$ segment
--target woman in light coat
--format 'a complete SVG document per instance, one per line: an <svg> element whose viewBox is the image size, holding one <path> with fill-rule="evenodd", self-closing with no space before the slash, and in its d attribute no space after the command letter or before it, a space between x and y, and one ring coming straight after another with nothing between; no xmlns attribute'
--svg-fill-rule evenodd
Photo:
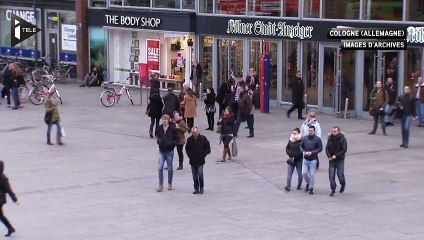
<svg viewBox="0 0 424 240"><path fill-rule="evenodd" d="M197 115L197 101L193 91L191 88L188 88L184 97L183 105L185 110L184 115L187 121L188 133L191 133L191 129L193 128L194 124L194 119Z"/></svg>

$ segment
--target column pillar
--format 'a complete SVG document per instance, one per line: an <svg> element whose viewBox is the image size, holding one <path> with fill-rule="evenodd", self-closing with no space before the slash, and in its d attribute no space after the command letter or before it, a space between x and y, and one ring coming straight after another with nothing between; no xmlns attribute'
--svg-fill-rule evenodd
<svg viewBox="0 0 424 240"><path fill-rule="evenodd" d="M77 78L81 80L88 71L89 71L88 67L89 63L89 57L88 40L89 42L88 33L87 19L88 1L90 0L75 0L75 9L77 29Z"/></svg>

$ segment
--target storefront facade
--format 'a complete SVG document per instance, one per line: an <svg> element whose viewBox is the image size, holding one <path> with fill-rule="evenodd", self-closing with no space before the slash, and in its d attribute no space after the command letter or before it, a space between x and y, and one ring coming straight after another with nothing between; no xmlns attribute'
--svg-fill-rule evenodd
<svg viewBox="0 0 424 240"><path fill-rule="evenodd" d="M17 58L23 60L33 61L37 58L48 56L53 60L57 61L76 62L76 21L74 9L75 9L75 0L69 0L58 1L48 0L37 0L35 8L32 0L10 1L5 0L0 3L0 54L13 58ZM10 36L11 32L10 25L10 20L11 14L15 14L40 28L42 32L25 40L16 46L11 47ZM42 21L35 20L40 18Z"/></svg>
<svg viewBox="0 0 424 240"><path fill-rule="evenodd" d="M131 39L131 32L137 31L146 38L155 38L151 34L156 34L156 38L163 42L167 35L166 31L188 33L189 38L193 37L194 46L191 52L192 58L199 61L203 68L203 87L212 86L216 89L226 79L230 78L231 74L246 76L252 68L259 73L261 53L269 53L271 65L270 70L270 94L271 106L280 106L289 105L291 101L290 81L297 71L301 71L305 84L307 104L316 111L331 113L337 112L348 97L349 116L367 116L369 94L377 80L384 80L391 74L397 83L399 94L404 85L413 85L412 73L422 75L424 39L408 42L408 51L343 51L339 49L340 42L327 39L329 29L339 26L379 28L383 26L389 28L422 27L420 4L412 6L408 1L387 1L382 9L369 0L343 1L318 0L273 2L261 0L241 1L237 4L232 1L212 1L200 0L195 2L194 10L183 7L191 5L182 0L167 5L173 7L163 8L154 5L155 1L148 1L140 7L141 1L105 1L103 12L112 11L125 15L127 11L134 11L135 7L139 16L156 16L158 11L163 15L176 16L191 15L188 25L194 29L177 30L180 25L171 21L167 29L146 29L146 27L118 27L122 30L112 29L104 22L95 26L107 30L108 42L109 64L116 65L116 57L112 58L112 49L122 48L121 40L125 42L126 48L131 49L130 41L121 38ZM162 54L173 55L169 46L161 49L161 59L171 62L175 57L165 58ZM170 70L168 65L163 73L160 69L161 75L170 75ZM337 88L343 88L343 94L336 94ZM336 7L343 2L346 9ZM131 69L131 64L127 63L126 69ZM145 62L145 58L140 58L139 62ZM171 64L160 62L161 66ZM118 4L121 9L113 9ZM187 52L184 59L189 59ZM187 40L181 38L182 44ZM127 60L129 56L125 56L123 60ZM121 80L123 75L118 75Z"/></svg>

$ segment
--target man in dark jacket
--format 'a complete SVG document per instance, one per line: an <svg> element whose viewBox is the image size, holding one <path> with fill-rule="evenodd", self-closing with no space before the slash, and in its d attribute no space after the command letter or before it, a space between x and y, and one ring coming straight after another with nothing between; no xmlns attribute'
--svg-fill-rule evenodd
<svg viewBox="0 0 424 240"><path fill-rule="evenodd" d="M384 109L385 113L384 119L386 126L390 126L394 125L392 122L392 117L390 114L393 110L395 106L397 95L397 89L395 84L393 80L393 78L388 78L386 82L385 89L387 91L389 99Z"/></svg>
<svg viewBox="0 0 424 240"><path fill-rule="evenodd" d="M172 190L173 169L172 160L173 162L174 150L175 146L177 145L179 140L176 129L174 124L170 124L170 116L166 114L162 116L162 123L159 127L156 135L157 137L157 143L159 147L158 172L159 170L159 185L156 191L161 193L163 190L163 170L164 162L167 161L168 173L168 190Z"/></svg>
<svg viewBox="0 0 424 240"><path fill-rule="evenodd" d="M3 210L3 205L6 204L7 200L6 198L6 194L10 194L9 195L13 201L13 202L17 203L18 200L9 183L9 181L6 175L4 175L4 162L0 160L0 219L7 228L8 230L7 234L4 236L8 237L15 232L15 230L11 224L5 216L4 217Z"/></svg>
<svg viewBox="0 0 424 240"><path fill-rule="evenodd" d="M241 84L238 89L240 93L240 95L238 101L238 114L236 122L236 131L233 137L237 137L238 132L241 122L243 122L247 121L248 126L249 130L249 134L248 138L253 138L254 136L253 120L253 116L251 116L252 109L253 107L252 98L251 98L246 90L246 84Z"/></svg>
<svg viewBox="0 0 424 240"><path fill-rule="evenodd" d="M151 78L150 81L150 94L155 93L160 94L160 88L159 73L154 73Z"/></svg>
<svg viewBox="0 0 424 240"><path fill-rule="evenodd" d="M163 114L166 114L170 116L173 116L173 113L176 111L180 112L180 101L178 97L173 93L173 89L171 88L168 89L168 93L164 98L164 105Z"/></svg>
<svg viewBox="0 0 424 240"><path fill-rule="evenodd" d="M9 108L11 103L11 98L10 93L12 80L13 74L13 63L10 63L7 68L7 69L4 70L3 75L3 83L4 87L2 89L1 93L1 97L2 99L6 97L7 97L7 104Z"/></svg>
<svg viewBox="0 0 424 240"><path fill-rule="evenodd" d="M199 133L198 127L194 127L192 131L192 135L187 139L186 148L186 152L189 159L189 164L191 165L192 173L194 184L194 190L193 194L199 194L197 193L203 194L204 188L203 167L205 163L205 157L211 153L210 144L207 138Z"/></svg>
<svg viewBox="0 0 424 240"><path fill-rule="evenodd" d="M293 105L292 106L287 112L287 117L290 118L290 114L297 108L298 112L298 119L305 119L302 115L302 110L304 107L303 97L304 95L304 84L301 78L301 73L299 70L296 74L296 78L291 82L292 94L292 101Z"/></svg>
<svg viewBox="0 0 424 240"><path fill-rule="evenodd" d="M400 112L401 117L402 143L400 147L408 148L409 140L410 129L412 118L416 119L417 115L416 110L416 101L413 95L409 86L405 86L404 89L404 94L400 96L399 97L397 101L398 109Z"/></svg>
<svg viewBox="0 0 424 240"><path fill-rule="evenodd" d="M197 98L199 98L200 94L201 94L200 87L199 87L202 80L203 72L203 68L202 70L201 64L196 61L193 61L191 72L190 79L192 82L194 87L194 91Z"/></svg>
<svg viewBox="0 0 424 240"><path fill-rule="evenodd" d="M318 155L323 149L321 140L315 133L315 126L309 126L309 131L308 135L302 138L301 147L303 154L302 175L306 182L305 192L309 192L309 194L314 194L314 177L317 163Z"/></svg>
<svg viewBox="0 0 424 240"><path fill-rule="evenodd" d="M221 119L223 113L227 105L227 97L231 92L231 81L229 80L225 80L220 86L216 97L216 101L219 105L219 119Z"/></svg>
<svg viewBox="0 0 424 240"><path fill-rule="evenodd" d="M375 134L378 126L378 122L380 121L382 127L382 131L384 135L388 135L386 133L386 126L384 122L384 108L387 103L388 103L389 99L387 91L383 88L383 85L381 81L377 81L376 86L372 91L370 95L370 103L371 101L370 107L370 111L372 115L374 118L374 123L372 131L368 134Z"/></svg>
<svg viewBox="0 0 424 240"><path fill-rule="evenodd" d="M326 146L326 154L329 160L329 175L330 185L331 191L330 196L334 196L336 187L335 175L337 170L337 175L341 186L340 193L344 193L346 183L344 173L344 163L345 155L347 151L347 142L345 137L343 133L342 134L339 127L335 126L337 127L333 127L332 131L328 138Z"/></svg>

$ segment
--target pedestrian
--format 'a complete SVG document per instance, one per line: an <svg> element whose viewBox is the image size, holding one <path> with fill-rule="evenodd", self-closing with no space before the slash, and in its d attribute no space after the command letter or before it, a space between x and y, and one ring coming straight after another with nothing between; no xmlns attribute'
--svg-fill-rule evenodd
<svg viewBox="0 0 424 240"><path fill-rule="evenodd" d="M185 117L184 119L185 108L184 104L183 100L184 102L184 97L188 88L189 88L189 84L188 83L184 83L183 85L183 89L180 92L178 96L180 104L180 113L183 118L184 121L186 121Z"/></svg>
<svg viewBox="0 0 424 240"><path fill-rule="evenodd" d="M102 75L99 70L99 66L94 66L92 72L86 74L83 80L81 85L78 87L85 87L98 86L103 82Z"/></svg>
<svg viewBox="0 0 424 240"><path fill-rule="evenodd" d="M214 129L214 118L216 110L215 103L216 99L216 95L213 88L211 87L207 89L206 99L204 101L205 105L205 109L208 123L208 128L205 130L209 130L213 131Z"/></svg>
<svg viewBox="0 0 424 240"><path fill-rule="evenodd" d="M243 74L241 73L237 76L239 77L234 77L232 86L231 91L232 91L231 96L232 97L231 101L227 101L232 103L232 104L228 106L231 106L236 120L238 118L239 108L239 101L241 92L244 91L244 87L246 84L243 79Z"/></svg>
<svg viewBox="0 0 424 240"><path fill-rule="evenodd" d="M417 83L415 86L415 90L416 108L417 110L416 111L418 118L418 127L424 127L424 84L423 77L418 77L417 79Z"/></svg>
<svg viewBox="0 0 424 240"><path fill-rule="evenodd" d="M249 73L245 80L246 84L249 88L250 90L255 91L256 87L259 83L259 78L254 68L250 68L249 71Z"/></svg>
<svg viewBox="0 0 424 240"><path fill-rule="evenodd" d="M303 137L308 135L309 133L309 126L314 126L315 128L315 135L322 139L321 132L322 132L321 129L319 122L317 121L315 112L309 112L306 119L302 124L300 130L301 128L301 136ZM320 162L319 160L319 156L317 156L317 161L316 168L318 171Z"/></svg>
<svg viewBox="0 0 424 240"><path fill-rule="evenodd" d="M297 172L298 178L297 190L301 190L302 180L303 182L302 170L302 166L303 154L300 146L301 144L301 138L300 129L298 128L294 128L290 136L289 140L286 146L286 154L287 154L289 158L287 162L287 184L284 189L287 191L290 191L292 177L295 167Z"/></svg>
<svg viewBox="0 0 424 240"><path fill-rule="evenodd" d="M388 102L389 103L385 105L384 111L385 115L384 116L384 120L386 127L388 126L392 126L394 125L392 121L393 121L393 117L391 115L395 107L395 105L397 97L397 88L393 80L393 78L387 78L385 89L387 91L389 99Z"/></svg>
<svg viewBox="0 0 424 240"><path fill-rule="evenodd" d="M163 167L166 160L168 170L168 191L173 189L172 185L173 177L173 163L174 149L177 144L179 140L175 126L172 124L170 124L170 116L165 113L162 117L162 124L159 126L157 136L157 143L159 147L158 167L159 177L159 184L156 190L158 192L163 192L163 182L164 178L163 173Z"/></svg>
<svg viewBox="0 0 424 240"><path fill-rule="evenodd" d="M254 133L253 122L251 116L253 105L252 100L245 88L245 84L241 84L238 88L239 88L240 95L238 103L238 114L236 122L236 130L233 137L237 137L240 124L243 122L247 121L248 126L249 130L249 134L247 138L252 138L254 137Z"/></svg>
<svg viewBox="0 0 424 240"><path fill-rule="evenodd" d="M19 97L19 92L18 90L19 86L25 84L25 83L22 70L17 63L14 63L13 66L13 73L11 79L12 80L10 86L11 86L12 94L14 102L14 107L11 109L15 110L18 110L21 105Z"/></svg>
<svg viewBox="0 0 424 240"><path fill-rule="evenodd" d="M180 112L180 103L178 97L173 93L173 89L171 86L169 89L168 87L168 92L167 94L163 99L164 106L163 110L163 114L167 114L169 116L173 116L173 113L176 111Z"/></svg>
<svg viewBox="0 0 424 240"><path fill-rule="evenodd" d="M219 107L219 119L221 119L223 113L227 105L227 96L230 95L231 91L231 81L228 79L227 79L220 85L217 96L216 97L216 102L218 103Z"/></svg>
<svg viewBox="0 0 424 240"><path fill-rule="evenodd" d="M296 108L298 112L298 119L305 119L302 115L302 111L304 107L304 103L303 99L304 93L304 83L301 77L301 72L297 70L296 77L296 78L292 80L290 85L292 90L292 106L286 113L288 118L290 118L290 115Z"/></svg>
<svg viewBox="0 0 424 240"><path fill-rule="evenodd" d="M47 99L45 103L45 108L46 112L45 117L45 121L48 126L47 131L47 144L50 145L54 145L51 141L51 132L52 126L54 123L57 127L57 143L60 145L65 145L62 141L62 128L60 124L60 117L57 104L54 100L54 96L55 92L49 92L47 96Z"/></svg>
<svg viewBox="0 0 424 240"><path fill-rule="evenodd" d="M5 237L9 237L10 236L16 231L4 214L3 211L3 207L7 202L6 194L10 194L9 195L14 203L18 204L18 200L9 183L9 181L7 177L4 173L4 162L0 160L0 175L1 173L0 180L0 219L6 227L7 227L8 231Z"/></svg>
<svg viewBox="0 0 424 240"><path fill-rule="evenodd" d="M223 151L222 158L221 160L218 160L218 162L225 162L227 154L228 154L228 160L231 160L232 157L230 148L229 144L232 140L235 132L236 126L234 116L232 112L231 107L226 107L222 116L222 117L217 124L221 126L220 143L222 142L224 145Z"/></svg>
<svg viewBox="0 0 424 240"><path fill-rule="evenodd" d="M409 142L410 128L412 120L412 118L416 119L417 118L416 109L416 100L412 93L411 94L411 90L409 86L405 86L404 89L404 94L398 97L397 102L399 114L401 117L401 125L402 143L400 147L408 148Z"/></svg>
<svg viewBox="0 0 424 240"><path fill-rule="evenodd" d="M150 118L150 122L149 135L152 139L153 137L153 127L155 127L155 131L154 132L156 137L158 126L159 126L159 122L162 115L162 110L164 105L161 98L159 94L153 91L149 98L149 100L150 100L148 104L146 113Z"/></svg>
<svg viewBox="0 0 424 240"><path fill-rule="evenodd" d="M12 76L13 78L14 70L13 72L14 67L13 63L10 63L7 68L7 69L4 70L3 75L3 87L1 93L1 98L7 98L7 106L10 107L11 105L11 98L10 93L12 81Z"/></svg>
<svg viewBox="0 0 424 240"><path fill-rule="evenodd" d="M337 185L336 184L335 177L336 171L341 186L340 193L344 192L346 184L344 173L344 165L345 155L347 151L347 141L345 137L345 134L341 132L340 127L336 126L332 128L332 132L328 136L328 138L325 150L326 150L326 154L329 160L329 178L331 191L330 196L334 196Z"/></svg>
<svg viewBox="0 0 424 240"><path fill-rule="evenodd" d="M160 94L160 88L159 73L154 73L151 75L150 84L150 94L155 93Z"/></svg>
<svg viewBox="0 0 424 240"><path fill-rule="evenodd" d="M201 93L200 88L200 84L202 81L203 72L200 62L199 64L196 60L194 61L193 61L191 69L190 80L192 81L193 85L192 89L194 89L193 93L196 93L194 94L197 98L199 97Z"/></svg>
<svg viewBox="0 0 424 240"><path fill-rule="evenodd" d="M185 132L187 132L187 129L185 121L184 121L179 112L175 111L174 114L174 122L177 133L179 140L176 147L177 147L177 151L179 159L179 165L177 169L178 170L182 170L183 168L183 163L184 159L183 150L184 145L186 142L185 136Z"/></svg>
<svg viewBox="0 0 424 240"><path fill-rule="evenodd" d="M323 149L321 140L316 134L315 127L311 125L309 128L309 132L307 136L302 137L301 147L303 154L302 174L304 178L306 183L305 192L309 192L309 194L314 194L314 182L315 184L314 178L316 167L318 155Z"/></svg>
<svg viewBox="0 0 424 240"><path fill-rule="evenodd" d="M384 89L381 81L377 81L376 86L372 91L370 95L370 99L371 103L370 108L370 113L373 117L374 119L374 123L372 131L368 133L371 134L375 134L378 126L378 122L380 121L382 129L383 134L386 136L386 126L384 122L384 108L387 103L388 105L389 97L387 91Z"/></svg>
<svg viewBox="0 0 424 240"><path fill-rule="evenodd" d="M186 149L187 156L188 156L191 167L194 185L194 190L193 194L204 194L204 180L203 169L205 162L205 157L211 153L210 144L208 140L205 136L200 134L198 127L193 127L192 134L187 140Z"/></svg>
<svg viewBox="0 0 424 240"><path fill-rule="evenodd" d="M192 89L190 88L188 88L184 97L184 99L183 104L185 109L185 113L184 117L186 118L188 130L188 133L191 133L191 129L193 128L194 124L194 119L197 115L197 102L196 97Z"/></svg>

